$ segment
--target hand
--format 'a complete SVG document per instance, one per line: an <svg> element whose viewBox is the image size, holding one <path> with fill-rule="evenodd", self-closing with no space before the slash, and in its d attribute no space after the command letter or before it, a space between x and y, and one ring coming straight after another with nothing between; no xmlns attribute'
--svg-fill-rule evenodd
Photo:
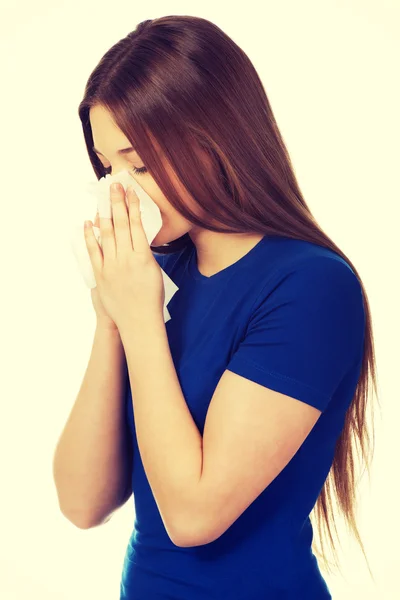
<svg viewBox="0 0 400 600"><path fill-rule="evenodd" d="M119 329L133 322L138 326L143 320L163 316L163 310L165 295L163 279L161 269L151 251L141 220L139 199L133 189L127 193L128 209L126 205L124 187L120 185L118 191L110 190L112 219L100 218L100 226L102 249L98 243L91 227L85 228L85 238L96 281L99 296L106 313Z"/></svg>
<svg viewBox="0 0 400 600"><path fill-rule="evenodd" d="M107 314L103 306L99 295L97 286L91 289L91 294L92 304L94 308L96 315L97 322L96 326L100 326L102 328L114 331L118 331L118 327L114 322Z"/></svg>
<svg viewBox="0 0 400 600"><path fill-rule="evenodd" d="M113 331L119 331L116 325L106 312L102 303L99 295L97 286L91 289L91 297L93 306L96 314L97 320L97 325L99 325L103 328L109 329ZM100 228L99 214L97 211L94 223L96 227Z"/></svg>

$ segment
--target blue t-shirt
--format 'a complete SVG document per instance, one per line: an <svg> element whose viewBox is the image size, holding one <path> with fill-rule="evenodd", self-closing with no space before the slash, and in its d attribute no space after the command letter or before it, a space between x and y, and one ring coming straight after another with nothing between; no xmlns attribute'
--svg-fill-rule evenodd
<svg viewBox="0 0 400 600"><path fill-rule="evenodd" d="M209 405L216 387L225 369L319 409L323 412L306 440L285 468L228 529L222 536L208 544L186 548L176 547L167 534L144 470L136 437L130 386L126 398L126 412L134 450L132 485L135 513L134 527L128 543L122 573L120 598L126 600L320 600L332 598L311 548L313 530L309 516L331 468L336 442L343 428L345 415L354 394L361 368L365 322L361 286L352 269L337 253L313 243L276 236L265 236L247 254L233 264L208 278L199 272L195 244L168 256L154 254L161 267L179 288L168 304L171 319L166 324L170 349L183 394L195 423L202 435Z"/></svg>

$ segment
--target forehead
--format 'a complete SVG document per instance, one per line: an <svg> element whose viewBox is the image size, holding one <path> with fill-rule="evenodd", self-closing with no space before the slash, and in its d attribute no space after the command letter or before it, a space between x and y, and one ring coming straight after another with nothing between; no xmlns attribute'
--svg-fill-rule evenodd
<svg viewBox="0 0 400 600"><path fill-rule="evenodd" d="M93 142L93 151L97 154L106 158L108 152L111 156L115 149L117 155L130 155L135 153L140 156L137 147L125 135L119 128L114 121L110 112L101 105L97 105L90 108L89 113L89 119L91 126ZM165 158L164 152L150 130L146 129L150 142L160 159L164 162Z"/></svg>
<svg viewBox="0 0 400 600"><path fill-rule="evenodd" d="M128 139L115 123L110 113L103 106L95 106L90 109L89 114L89 119L92 131L93 145L93 151L97 154L106 157L107 154L117 148L116 153L120 155L130 154L136 151Z"/></svg>

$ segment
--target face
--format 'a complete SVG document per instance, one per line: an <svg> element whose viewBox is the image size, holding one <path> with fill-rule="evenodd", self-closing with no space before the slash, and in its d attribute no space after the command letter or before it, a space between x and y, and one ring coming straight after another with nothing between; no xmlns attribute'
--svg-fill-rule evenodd
<svg viewBox="0 0 400 600"><path fill-rule="evenodd" d="M170 242L190 232L199 229L183 217L168 201L152 177L147 171L143 173L135 172L137 168L141 171L144 165L139 155L134 151L128 154L119 155L118 150L130 147L131 143L113 121L109 112L101 106L95 106L90 109L90 120L94 147L103 154L98 154L99 160L112 176L125 168L156 204L160 211L162 220L162 226L159 232L151 243L152 246L160 246ZM176 180L172 171L167 170L175 184ZM191 204L191 208L196 212L196 207L187 199L188 204ZM98 215L94 225L99 226Z"/></svg>

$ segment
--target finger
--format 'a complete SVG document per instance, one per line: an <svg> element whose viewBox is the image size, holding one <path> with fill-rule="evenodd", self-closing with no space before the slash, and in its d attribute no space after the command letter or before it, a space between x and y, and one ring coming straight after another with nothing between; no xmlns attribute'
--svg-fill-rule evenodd
<svg viewBox="0 0 400 600"><path fill-rule="evenodd" d="M113 191L113 187L111 184L109 187L109 193L111 208L111 218L99 217L100 225L101 244L103 252L104 262L108 258L112 259L116 259L116 244L115 233L113 208L112 207L115 194Z"/></svg>
<svg viewBox="0 0 400 600"><path fill-rule="evenodd" d="M111 186L110 194L112 210L115 241L117 254L120 252L132 251L133 248L130 228L129 217L125 199L125 190L120 184L117 191Z"/></svg>
<svg viewBox="0 0 400 600"><path fill-rule="evenodd" d="M103 255L93 231L91 221L88 221L88 226L84 225L84 233L86 245L89 255L94 273L96 281L97 282L98 273L101 273L102 268L103 264Z"/></svg>
<svg viewBox="0 0 400 600"><path fill-rule="evenodd" d="M140 200L132 186L128 186L127 193L129 212L129 218L131 235L133 247L135 251L143 253L149 252L152 253L143 226L140 209Z"/></svg>

